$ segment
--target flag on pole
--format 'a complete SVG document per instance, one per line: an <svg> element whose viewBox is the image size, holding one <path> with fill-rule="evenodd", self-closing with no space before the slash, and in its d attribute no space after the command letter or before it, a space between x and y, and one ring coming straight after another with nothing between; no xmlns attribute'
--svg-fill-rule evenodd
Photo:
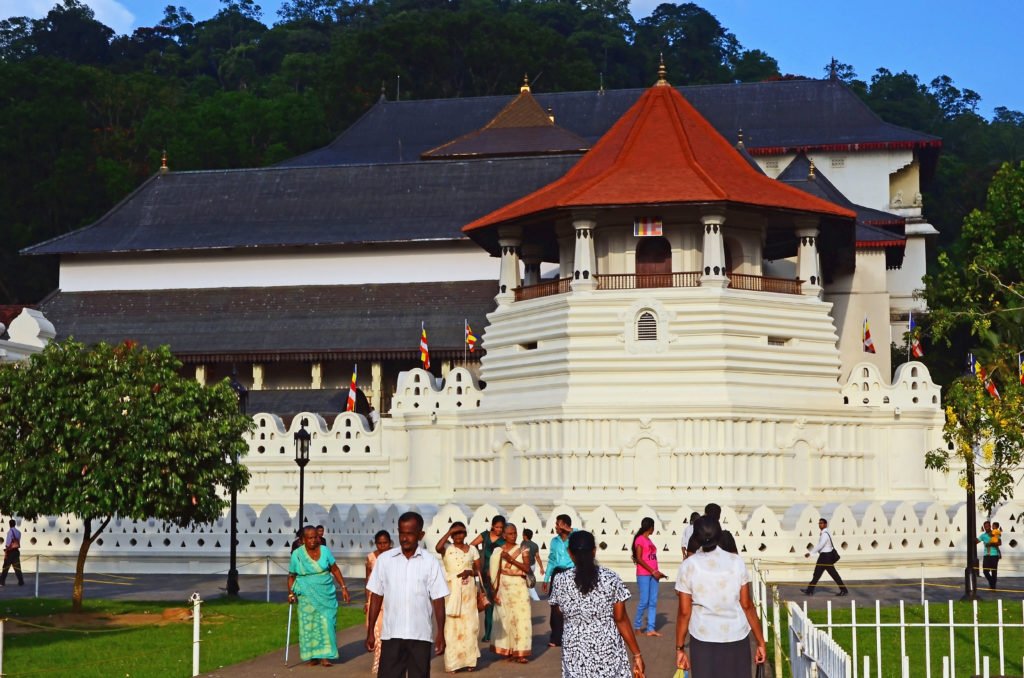
<svg viewBox="0 0 1024 678"><path fill-rule="evenodd" d="M634 222L634 235L639 237L652 236L663 236L663 223L661 219L652 217L653 218L636 218Z"/></svg>
<svg viewBox="0 0 1024 678"><path fill-rule="evenodd" d="M354 364L348 396L346 408L346 412L354 412L356 407L357 370L357 365Z"/></svg>
<svg viewBox="0 0 1024 678"><path fill-rule="evenodd" d="M977 377L983 384L987 392L994 398L1000 398L1000 394L996 385L988 375L985 369L976 359L972 353L968 353L968 373Z"/></svg>
<svg viewBox="0 0 1024 678"><path fill-rule="evenodd" d="M876 352L871 335L867 316L865 316L862 333L863 351L865 352L874 354Z"/></svg>
<svg viewBox="0 0 1024 678"><path fill-rule="evenodd" d="M912 357L919 358L923 357L924 353L923 347L917 335L917 329L916 324L914 321L912 312L909 313L909 326L910 346Z"/></svg>
<svg viewBox="0 0 1024 678"><path fill-rule="evenodd" d="M1024 385L1024 353L1018 353L1018 359L1019 379L1021 384Z"/></svg>
<svg viewBox="0 0 1024 678"><path fill-rule="evenodd" d="M465 321L465 341L468 347L470 352L474 352L477 341L477 337L473 333L471 328L466 319Z"/></svg>
<svg viewBox="0 0 1024 678"><path fill-rule="evenodd" d="M427 333L425 329L425 323L421 323L420 354L420 358L423 369L428 370L430 369L430 360Z"/></svg>

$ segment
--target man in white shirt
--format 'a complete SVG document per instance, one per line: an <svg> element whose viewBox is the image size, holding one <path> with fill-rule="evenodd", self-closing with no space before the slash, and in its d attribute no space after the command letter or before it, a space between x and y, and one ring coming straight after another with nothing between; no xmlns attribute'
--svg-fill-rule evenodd
<svg viewBox="0 0 1024 678"><path fill-rule="evenodd" d="M382 629L379 678L425 678L430 675L431 639L433 631L434 654L442 655L444 651L445 598L449 592L441 562L419 545L425 533L423 516L414 512L406 512L398 519L398 539L400 546L385 552L379 556L366 586L369 597L366 649L372 652L375 645L374 628L385 599L387 603ZM437 622L435 633L432 622Z"/></svg>
<svg viewBox="0 0 1024 678"><path fill-rule="evenodd" d="M9 529L6 536L4 547L4 556L2 570L0 574L0 586L5 586L6 577L11 567L13 566L20 587L24 585L24 580L21 567L20 558L20 547L21 533L16 527L16 521L12 518L9 522Z"/></svg>
<svg viewBox="0 0 1024 678"><path fill-rule="evenodd" d="M834 565L839 559L839 555L833 544L832 537L827 527L829 521L820 517L819 522L820 535L818 544L804 556L809 558L813 553L818 555L812 579L807 588L800 590L808 596L813 596L816 584L826 571L840 588L838 596L848 596L848 591Z"/></svg>

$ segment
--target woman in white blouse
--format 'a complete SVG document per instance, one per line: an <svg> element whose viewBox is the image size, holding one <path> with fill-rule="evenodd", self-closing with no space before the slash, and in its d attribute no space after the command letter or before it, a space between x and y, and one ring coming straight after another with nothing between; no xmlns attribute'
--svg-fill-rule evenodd
<svg viewBox="0 0 1024 678"><path fill-rule="evenodd" d="M692 678L750 678L753 669L749 636L753 632L757 646L753 660L760 664L766 660L765 642L753 604L747 568L741 558L718 547L722 531L718 521L704 516L694 529L701 548L680 565L675 586L679 600L677 626L677 667L691 672ZM685 647L688 634L690 636L689 653Z"/></svg>

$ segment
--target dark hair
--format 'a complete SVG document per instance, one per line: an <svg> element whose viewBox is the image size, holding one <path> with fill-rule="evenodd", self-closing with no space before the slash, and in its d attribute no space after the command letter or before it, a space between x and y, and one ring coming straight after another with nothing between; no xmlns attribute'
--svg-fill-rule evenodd
<svg viewBox="0 0 1024 678"><path fill-rule="evenodd" d="M633 540L631 549L633 562L637 564L636 549L636 541L645 532L654 528L655 523L653 518L649 517L643 517L639 530L635 534Z"/></svg>
<svg viewBox="0 0 1024 678"><path fill-rule="evenodd" d="M376 532L374 536L374 542L375 542L382 537L386 537L390 541L392 541L390 533L386 530L383 529Z"/></svg>
<svg viewBox="0 0 1024 678"><path fill-rule="evenodd" d="M730 531L724 530L721 533L718 544L721 549L726 552L738 555L738 547L734 537Z"/></svg>
<svg viewBox="0 0 1024 678"><path fill-rule="evenodd" d="M829 524L829 521L823 517L819 517L819 522L824 522L826 526Z"/></svg>
<svg viewBox="0 0 1024 678"><path fill-rule="evenodd" d="M316 528L314 526L310 525L306 525L301 529L300 533L304 535L304 534L307 530L311 530L315 532Z"/></svg>
<svg viewBox="0 0 1024 678"><path fill-rule="evenodd" d="M722 534L722 530L718 520L709 516L704 516L695 527L694 535L702 551L707 552L713 551L717 546Z"/></svg>
<svg viewBox="0 0 1024 678"><path fill-rule="evenodd" d="M705 512L704 515L717 521L721 521L721 516L722 510L720 506L716 503L708 503L705 508Z"/></svg>
<svg viewBox="0 0 1024 678"><path fill-rule="evenodd" d="M495 515L491 521L491 526L493 527L499 523L506 524L507 526L507 521L505 517L501 515Z"/></svg>
<svg viewBox="0 0 1024 678"><path fill-rule="evenodd" d="M461 521L454 521L451 525L452 530L453 529L459 527L461 527L465 532L466 528L466 524Z"/></svg>
<svg viewBox="0 0 1024 678"><path fill-rule="evenodd" d="M318 530L325 529L323 525L321 524L319 524L314 528Z"/></svg>
<svg viewBox="0 0 1024 678"><path fill-rule="evenodd" d="M9 526L11 527L15 527L16 525L16 520L12 518L12 519L9 520Z"/></svg>
<svg viewBox="0 0 1024 678"><path fill-rule="evenodd" d="M532 539L534 533L532 529L526 528L524 528L523 533L524 537L528 539Z"/></svg>
<svg viewBox="0 0 1024 678"><path fill-rule="evenodd" d="M701 516L701 514L696 511L693 511L690 516L689 521L689 525L694 525L696 522Z"/></svg>
<svg viewBox="0 0 1024 678"><path fill-rule="evenodd" d="M562 522L571 527L572 523L572 520L570 516L566 514L560 514L556 516L556 522Z"/></svg>
<svg viewBox="0 0 1024 678"><path fill-rule="evenodd" d="M580 593L586 595L595 589L598 583L598 570L595 551L596 546L593 534L587 531L580 530L572 533L569 538L567 549L572 554L575 567L575 582Z"/></svg>
<svg viewBox="0 0 1024 678"><path fill-rule="evenodd" d="M400 524L404 522L409 522L413 521L417 523L418 527L418 531L422 531L424 526L424 520L422 515L416 512L409 511L401 514L396 523Z"/></svg>

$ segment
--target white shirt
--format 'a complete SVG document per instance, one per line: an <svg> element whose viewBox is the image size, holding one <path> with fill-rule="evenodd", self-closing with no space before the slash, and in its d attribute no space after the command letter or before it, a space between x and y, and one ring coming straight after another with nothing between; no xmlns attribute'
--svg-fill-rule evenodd
<svg viewBox="0 0 1024 678"><path fill-rule="evenodd" d="M810 552L811 554L826 553L831 553L834 549L830 533L827 528L822 529L820 534L818 543Z"/></svg>
<svg viewBox="0 0 1024 678"><path fill-rule="evenodd" d="M440 561L420 546L411 558L405 558L399 546L379 555L366 586L367 590L384 598L384 616L381 639L386 640L396 639L415 640L431 642L433 638L433 600L442 599L450 593Z"/></svg>
<svg viewBox="0 0 1024 678"><path fill-rule="evenodd" d="M739 556L717 548L710 552L699 551L685 560L679 567L675 587L676 591L691 594L693 602L689 628L690 634L701 641L723 643L739 641L747 637L751 630L740 603L740 589L750 582L746 566Z"/></svg>
<svg viewBox="0 0 1024 678"><path fill-rule="evenodd" d="M681 542L681 546L683 550L686 550L690 539L692 537L694 530L694 526L691 522L684 530Z"/></svg>

